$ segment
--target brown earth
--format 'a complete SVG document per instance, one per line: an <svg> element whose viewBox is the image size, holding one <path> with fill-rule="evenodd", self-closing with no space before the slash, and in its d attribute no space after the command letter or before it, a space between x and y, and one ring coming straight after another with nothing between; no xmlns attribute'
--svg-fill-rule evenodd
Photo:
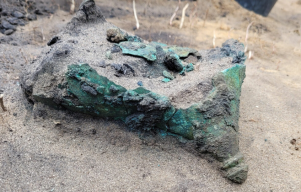
<svg viewBox="0 0 301 192"><path fill-rule="evenodd" d="M45 15L23 27L19 27L16 33L7 37L0 34L0 49L0 88L5 88L4 104L8 111L0 111L0 191L207 191L299 191L301 187L301 129L301 44L300 12L301 6L298 0L279 0L269 16L265 18L243 9L233 1L219 0L199 1L197 16L191 19L194 24L190 27L189 17L185 18L184 28L179 29L179 20L175 20L173 26L168 25L170 17L177 5L177 1L151 0L146 2L141 0L136 1L141 29L133 31L135 24L131 1L96 1L102 8L107 20L122 28L149 40L201 49L212 49L213 35L216 34L216 46L220 46L227 38L235 38L244 42L247 28L250 22L254 21L249 33L248 49L254 53L252 59L246 61L247 69L247 76L243 85L240 110L240 149L249 165L249 173L247 181L241 185L233 184L224 179L212 163L195 155L187 147L172 137L163 138L149 134L142 135L126 130L119 124L83 115L49 109L42 110L37 106L33 106L25 100L18 83L20 71L31 65L31 61L38 57L41 49L51 37L61 30L72 17L68 12L61 10L52 15ZM193 12L193 2L187 11L188 16ZM181 14L179 10L177 17L181 20ZM183 2L180 9L186 4Z"/></svg>

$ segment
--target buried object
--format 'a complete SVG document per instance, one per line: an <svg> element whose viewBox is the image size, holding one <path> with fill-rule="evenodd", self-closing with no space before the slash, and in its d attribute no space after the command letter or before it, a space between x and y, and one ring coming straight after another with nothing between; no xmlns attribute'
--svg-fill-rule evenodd
<svg viewBox="0 0 301 192"><path fill-rule="evenodd" d="M241 86L245 77L245 66L244 45L235 40L227 40L222 47L198 52L193 49L167 45L155 42L146 42L135 36L127 39L117 34L128 34L118 29L115 33L116 26L107 22L93 0L86 0L81 5L79 10L63 32L57 35L61 41L45 48L47 53L43 55L35 62L33 67L23 74L21 84L26 96L32 103L41 102L57 109L67 109L73 111L124 122L127 127L139 131L159 130L170 133L183 139L192 144L200 154L209 154L219 162L221 171L227 179L237 183L242 183L247 179L248 167L244 162L243 156L239 150L238 127ZM188 57L194 57L197 62L193 64L183 61ZM101 67L96 61L105 61L110 67ZM111 52L112 46L119 46L121 51ZM168 84L161 81L164 77L169 80ZM76 38L77 44L69 43ZM106 56L109 51L110 59ZM101 46L93 42L100 42ZM190 73L183 74L185 70ZM89 51L85 51L88 47Z"/></svg>

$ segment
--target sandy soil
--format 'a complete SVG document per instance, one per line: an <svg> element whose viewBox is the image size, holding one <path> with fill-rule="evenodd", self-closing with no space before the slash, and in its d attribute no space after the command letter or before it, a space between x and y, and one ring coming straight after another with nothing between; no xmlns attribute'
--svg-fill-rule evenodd
<svg viewBox="0 0 301 192"><path fill-rule="evenodd" d="M240 110L240 149L249 165L249 173L247 181L241 185L232 184L223 178L212 162L201 158L190 151L189 147L172 137L163 138L152 134L141 135L126 130L122 125L83 115L43 108L29 104L24 98L18 82L19 73L39 55L41 47L69 21L72 16L60 9L53 15L45 16L21 28L8 39L1 34L0 38L6 38L6 42L0 41L0 89L5 88L4 101L7 111L0 111L0 191L151 191L299 191L301 187L301 129L301 37L301 22L300 5L297 0L279 0L269 17L265 18L240 8L236 3L223 0L202 1L198 3L197 19L191 29L188 16L182 30L178 29L179 20L175 20L173 26L168 25L169 19L177 5L176 1L153 0L148 3L137 0L137 8L141 26L140 30L132 31L135 26L131 1L97 1L104 9L107 20L126 30L139 35L148 40L154 40L166 43L190 46L197 49L211 49L214 31L216 36L216 46L220 46L227 38L236 38L244 42L247 28L250 22L255 21L249 32L248 49L254 53L253 59L247 60L247 76L243 85ZM187 13L191 14L193 7L191 3Z"/></svg>

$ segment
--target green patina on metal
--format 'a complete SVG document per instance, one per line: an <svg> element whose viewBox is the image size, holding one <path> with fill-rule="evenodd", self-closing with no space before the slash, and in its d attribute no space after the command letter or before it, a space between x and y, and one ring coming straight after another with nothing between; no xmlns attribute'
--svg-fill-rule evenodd
<svg viewBox="0 0 301 192"><path fill-rule="evenodd" d="M237 64L232 67L221 72L224 74L225 78L225 79L227 83L232 89L237 90L236 95L239 96L240 96L241 90L241 86L245 77L245 65L243 65Z"/></svg>
<svg viewBox="0 0 301 192"><path fill-rule="evenodd" d="M125 37L127 41L136 42L143 42L143 41L140 37L136 36L132 36L128 35Z"/></svg>
<svg viewBox="0 0 301 192"><path fill-rule="evenodd" d="M190 72L194 70L194 65L191 63L189 63L189 64L183 67L183 68L179 73L180 75L185 76L186 74L186 72Z"/></svg>
<svg viewBox="0 0 301 192"><path fill-rule="evenodd" d="M163 49L163 50L167 52L168 51L174 52L176 54L181 58L189 57L187 56L190 54L196 54L198 51L194 49L185 47L173 46L169 46L165 48L164 46Z"/></svg>
<svg viewBox="0 0 301 192"><path fill-rule="evenodd" d="M140 57L144 58L149 61L156 65L164 65L165 70L163 70L163 75L165 78L161 81L166 83L175 78L170 74L167 70L178 72L182 75L185 75L185 72L189 72L194 70L194 67L191 63L186 66L183 65L181 58L187 57L191 54L198 55L197 51L193 49L184 47L172 46L167 46L166 44L155 42L145 43L138 41L131 41L127 40L129 41L124 41L119 43L119 47L122 49L122 53ZM115 35L121 33L119 30L119 32L115 30L111 30L109 38L114 40L115 38L120 39L119 35ZM122 38L126 40L126 37Z"/></svg>
<svg viewBox="0 0 301 192"><path fill-rule="evenodd" d="M127 41L119 43L119 45L122 50L123 54L127 54L137 56L142 57L150 61L154 61L157 59L156 54L156 49L155 47L144 43L138 42L132 42Z"/></svg>
<svg viewBox="0 0 301 192"><path fill-rule="evenodd" d="M163 118L165 111L171 107L170 103L167 97L159 95L143 88L143 86L133 90L128 90L121 86L116 84L105 77L98 75L98 73L87 64L81 64L79 65L70 65L66 74L68 96L63 98L62 105L71 110L98 116L103 117L108 117L126 122L131 127L135 128L134 121L142 126L146 126L147 129L152 129L158 121L159 122ZM143 124L145 120L146 124Z"/></svg>
<svg viewBox="0 0 301 192"><path fill-rule="evenodd" d="M105 77L99 76L95 70L91 68L88 64L83 64L79 65L72 65L68 66L68 70L66 74L66 78L68 83L68 92L70 96L76 97L76 100L70 100L70 98L64 98L64 102L61 104L65 107L77 111L105 117L121 118L121 119L126 117L128 113L126 109L122 105L122 98L119 97L119 95L127 91L124 87L117 85L113 82L109 80Z"/></svg>
<svg viewBox="0 0 301 192"><path fill-rule="evenodd" d="M185 58L189 56L191 54L196 54L197 56L198 52L198 51L194 49L186 47L182 47L174 45L175 46L170 46L166 44L157 42L151 42L147 45L155 47L158 46L162 47L162 48L164 51L166 53L170 51L176 54L181 58Z"/></svg>
<svg viewBox="0 0 301 192"><path fill-rule="evenodd" d="M237 64L230 68L219 73L212 82L214 87L208 96L202 102L193 104L192 106L186 109L177 109L171 105L169 100L165 97L152 92L142 87L132 90L128 90L121 86L116 84L105 77L98 75L96 71L87 64L70 65L66 74L67 83L68 97L64 98L62 105L69 109L102 117L109 117L126 121L126 118L136 113L139 113L135 120L141 123L145 118L142 111L138 109L145 102L144 108L150 103L144 101L156 102L160 104L164 103L165 109L160 111L160 117L149 127L155 127L175 133L189 139L194 139L194 132L197 130L205 135L211 134L215 136L223 134L224 130L216 128L217 124L221 126L237 127L237 123L239 111L239 98L242 84L245 74L245 66ZM167 77L166 82L171 81Z"/></svg>
<svg viewBox="0 0 301 192"><path fill-rule="evenodd" d="M224 162L225 172L230 173L232 169L238 169L245 178L248 167L244 164L242 159L235 158L239 153L237 132L238 130L239 106L239 99L241 90L241 86L245 77L245 65L235 64L230 68L223 71L215 75L212 80L213 87L210 93L201 101L192 105L186 109L177 108L173 106L167 97L157 94L142 87L132 90L128 90L121 86L116 84L105 77L98 75L96 71L87 64L82 64L78 65L70 65L66 74L66 84L57 86L61 89L66 89L68 95L63 97L61 105L71 110L101 117L107 117L124 122L128 128L142 130L158 129L164 132L174 134L189 140L193 140L197 143L199 151L212 154L217 160ZM42 102L52 102L40 100Z"/></svg>
<svg viewBox="0 0 301 192"><path fill-rule="evenodd" d="M239 114L239 98L241 90L241 86L245 75L245 65L234 65L234 66L218 74L212 83L215 85L210 94L201 102L194 104L190 107L186 109L177 109L177 111L171 118L168 123L169 131L176 133L190 139L194 139L194 134L193 134L196 130L204 136L204 138L209 138L209 135L220 136L224 134L226 130L219 128L215 127L218 125L221 127L233 127L236 131Z"/></svg>
<svg viewBox="0 0 301 192"><path fill-rule="evenodd" d="M164 70L163 73L163 75L164 77L169 79L172 80L174 79L174 76L170 73L168 71Z"/></svg>
<svg viewBox="0 0 301 192"><path fill-rule="evenodd" d="M128 41L120 42L119 45L122 50L123 54L128 54L130 55L142 57L150 61L154 61L158 58L156 58L157 50L156 52L156 47L161 47L165 54L169 52L171 52L177 55L178 59L180 58L184 58L189 56L189 54L197 54L197 50L185 47L172 46L168 46L165 44L156 42L144 43L139 40L134 40L131 37Z"/></svg>
<svg viewBox="0 0 301 192"><path fill-rule="evenodd" d="M190 63L186 66L185 67L186 72L190 72L194 70L194 65L191 63Z"/></svg>
<svg viewBox="0 0 301 192"><path fill-rule="evenodd" d="M168 122L169 131L170 131L191 140L194 139L193 132L194 130L192 122L187 119L187 117L186 110L180 109L178 109Z"/></svg>

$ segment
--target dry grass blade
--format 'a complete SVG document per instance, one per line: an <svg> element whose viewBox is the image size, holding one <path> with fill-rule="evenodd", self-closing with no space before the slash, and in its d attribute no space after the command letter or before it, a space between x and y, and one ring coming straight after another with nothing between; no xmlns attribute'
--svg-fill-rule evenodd
<svg viewBox="0 0 301 192"><path fill-rule="evenodd" d="M136 28L139 29L139 22L136 11L135 4L135 0L133 0L133 6L134 14L136 22Z"/></svg>
<svg viewBox="0 0 301 192"><path fill-rule="evenodd" d="M252 26L254 22L251 22L248 26L246 31L246 35L245 42L247 43L248 42L249 30L251 26Z"/></svg>
<svg viewBox="0 0 301 192"><path fill-rule="evenodd" d="M248 26L247 28L246 35L246 40L245 38L246 45L245 52L247 52L248 48L247 50L248 46L248 41L249 35L249 31L254 22L253 20Z"/></svg>
<svg viewBox="0 0 301 192"><path fill-rule="evenodd" d="M216 33L214 29L213 40L213 48L217 47L216 46L215 39L216 41Z"/></svg>
<svg viewBox="0 0 301 192"><path fill-rule="evenodd" d="M249 51L249 54L248 59L251 60L253 58L254 54L252 51Z"/></svg>
<svg viewBox="0 0 301 192"><path fill-rule="evenodd" d="M254 22L251 22L248 26L246 31L246 35L245 42L246 44L244 52L246 53L248 49L248 44L249 30L250 28Z"/></svg>
<svg viewBox="0 0 301 192"><path fill-rule="evenodd" d="M183 26L185 18L185 14L187 7L188 9L189 3L187 3L183 9L182 14L181 23L179 28L181 29Z"/></svg>
<svg viewBox="0 0 301 192"><path fill-rule="evenodd" d="M176 14L179 9L181 1L179 0L178 5L175 10L171 18L170 19L170 23L168 24L172 25L173 20L176 15Z"/></svg>
<svg viewBox="0 0 301 192"><path fill-rule="evenodd" d="M74 14L75 6L75 1L73 0L71 0L70 9L70 14Z"/></svg>

